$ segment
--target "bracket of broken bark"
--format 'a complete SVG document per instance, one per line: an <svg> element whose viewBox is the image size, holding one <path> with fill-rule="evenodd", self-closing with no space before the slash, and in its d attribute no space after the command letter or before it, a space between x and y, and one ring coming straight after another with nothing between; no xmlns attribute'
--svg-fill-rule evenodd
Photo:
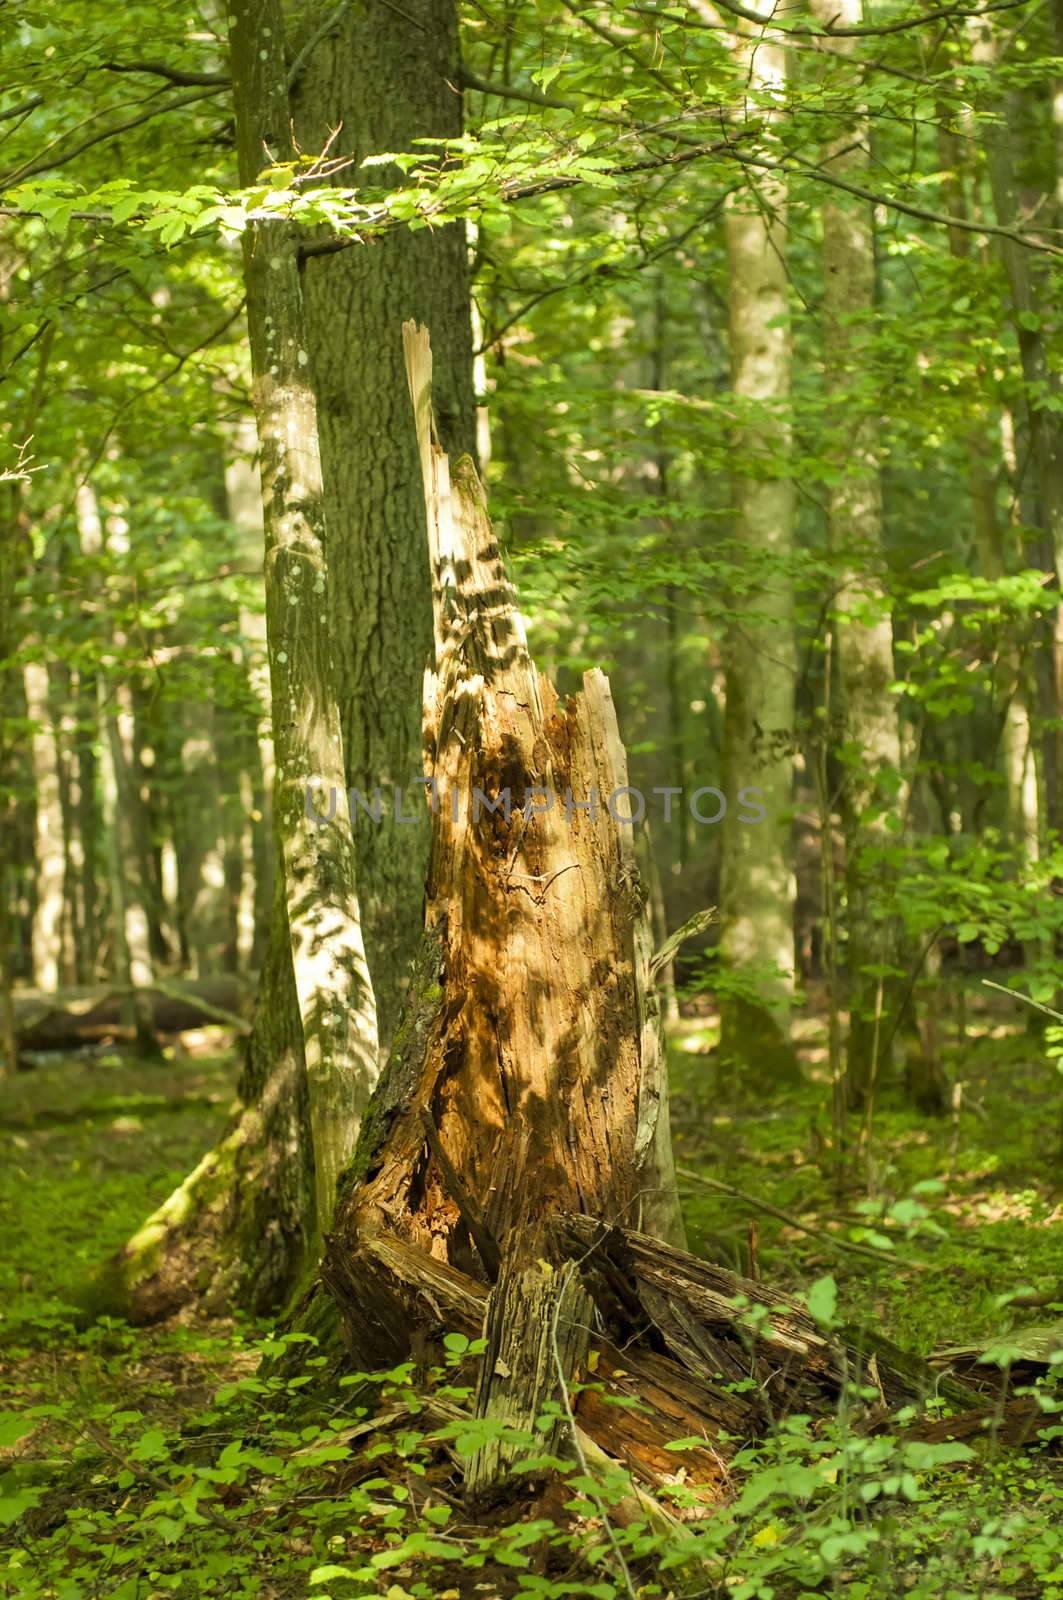
<svg viewBox="0 0 1063 1600"><path fill-rule="evenodd" d="M649 965L649 977L651 982L655 983L662 970L685 942L699 935L717 919L717 908L711 907L698 912L672 934L652 956Z"/></svg>

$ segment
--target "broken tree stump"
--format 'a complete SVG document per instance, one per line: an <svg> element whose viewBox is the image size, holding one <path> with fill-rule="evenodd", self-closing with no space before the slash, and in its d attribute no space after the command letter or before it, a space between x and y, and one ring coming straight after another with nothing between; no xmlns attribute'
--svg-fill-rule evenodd
<svg viewBox="0 0 1063 1600"><path fill-rule="evenodd" d="M868 1383L884 1407L928 1394L948 1381L885 1346L827 1338L803 1310L772 1291L684 1254L669 1136L665 1069L651 964L649 925L625 803L626 761L606 678L587 672L581 693L563 702L536 670L472 463L463 458L453 471L436 443L431 415L431 357L426 333L407 324L403 333L424 478L435 619L435 662L425 686L425 781L433 814L424 937L403 1019L340 1194L320 1276L338 1305L349 1350L360 1367L390 1365L408 1355L412 1331L432 1338L452 1329L487 1337L476 1412L529 1428L546 1400L575 1401L575 1422L591 1441L651 1484L677 1467L665 1446L679 1437L705 1440L681 1458L687 1475L716 1493L727 1472L720 1436L754 1437L785 1411L832 1408L849 1379ZM505 1477L512 1451L492 1445L470 1465L467 1485L476 1496L491 1493ZM761 1316L751 1327L736 1298Z"/></svg>

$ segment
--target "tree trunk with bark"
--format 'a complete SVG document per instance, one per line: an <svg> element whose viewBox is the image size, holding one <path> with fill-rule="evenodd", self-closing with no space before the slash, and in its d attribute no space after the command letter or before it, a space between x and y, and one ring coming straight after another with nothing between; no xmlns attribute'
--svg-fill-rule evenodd
<svg viewBox="0 0 1063 1600"><path fill-rule="evenodd" d="M464 224L393 232L352 248L307 258L303 269L306 327L315 392L329 530L329 610L348 785L368 794L377 786L410 785L420 773L421 677L431 649L431 598L424 558L417 446L406 400L401 331L403 320L414 318L431 327L440 369L435 406L441 442L453 454L476 451L468 254ZM369 17L358 7L340 8L325 35L315 14L292 32L292 52L299 67L290 94L295 136L300 149L353 158L354 170L338 172L335 181L391 189L406 181L396 166L358 167L367 156L415 151L426 162L431 152L415 140L458 138L463 130L456 0L410 0L402 6ZM404 826L387 802L378 825L360 819L355 838L366 949L378 1008L380 1041L386 1053L417 944L427 855L425 830Z"/></svg>
<svg viewBox="0 0 1063 1600"><path fill-rule="evenodd" d="M142 861L136 848L134 809L139 802L130 775L133 712L128 684L116 683L110 697L103 679L98 682L100 746L99 762L103 803L103 820L107 837L111 918L115 975L123 995L123 1024L133 1029L137 1050L146 1060L160 1055L146 992L154 975L143 877L137 870Z"/></svg>
<svg viewBox="0 0 1063 1600"><path fill-rule="evenodd" d="M207 1303L274 1310L290 1294L333 1215L337 1178L349 1158L378 1068L376 1013L363 944L330 626L325 504L297 237L286 223L260 223L246 235L244 257L265 546L266 635L272 715L274 898L267 951L241 1092L244 1104L228 1134L106 1269L90 1295L141 1321L165 1314L198 1295L197 1277L211 1280ZM294 156L283 11L279 0L235 0L228 15L240 180L250 185L268 164Z"/></svg>
<svg viewBox="0 0 1063 1600"><path fill-rule="evenodd" d="M36 892L32 936L32 956L34 983L39 988L52 991L59 986L63 961L63 918L65 867L63 814L60 800L59 759L56 731L52 721L47 665L35 659L23 667L27 713L32 722L31 751L36 803L36 819L34 865L36 877Z"/></svg>
<svg viewBox="0 0 1063 1600"><path fill-rule="evenodd" d="M362 938L329 622L325 516L314 391L312 387L296 238L288 224L262 223L245 235L245 275L264 510L266 608L276 770L274 814L281 854L294 978L302 1029L315 1162L318 1227L331 1220L337 1178L353 1147L360 1117L377 1073L376 1015ZM294 158L282 7L278 0L240 0L231 11L230 38L240 180L249 185L269 161ZM311 793L317 816L332 818L321 826L311 816Z"/></svg>
<svg viewBox="0 0 1063 1600"><path fill-rule="evenodd" d="M1043 546L1032 562L1054 572L1057 589L1063 589L1063 431L1059 411L1060 380L1052 362L1044 324L1044 307L1051 302L1051 289L1035 252L1010 239L1000 240L1000 252L1008 282L1013 324L1024 378L1024 411L1030 456L1035 524L1043 531ZM1001 120L985 123L982 136L997 226L1014 229L1038 214L1052 215L1054 197L1047 188L1024 197L1021 191L1012 129L1025 91L1012 87L993 108ZM1042 683L1043 714L1047 727L1043 748L1043 827L1063 831L1063 742L1057 725L1063 706L1063 606L1046 629L1046 669ZM996 73L1007 64L1008 38L993 18L969 18L967 24L973 62Z"/></svg>

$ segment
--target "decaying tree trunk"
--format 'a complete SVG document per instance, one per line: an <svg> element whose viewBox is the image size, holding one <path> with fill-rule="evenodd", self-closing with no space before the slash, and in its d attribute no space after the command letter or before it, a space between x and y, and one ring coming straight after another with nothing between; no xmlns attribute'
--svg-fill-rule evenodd
<svg viewBox="0 0 1063 1600"><path fill-rule="evenodd" d="M484 1331L487 1342L476 1412L528 1429L548 1398L564 1398L572 1381L587 1372L644 1408L635 1414L585 1390L574 1421L587 1437L652 1480L676 1465L666 1442L695 1433L708 1440L683 1463L709 1485L721 1479L720 1429L748 1436L782 1408L821 1406L850 1376L875 1382L884 1406L935 1385L932 1374L879 1346L862 1352L826 1338L806 1314L770 1291L686 1255L668 1240L679 1238L664 1071L652 991L645 904L634 868L630 825L621 821L626 762L605 677L590 671L578 696L563 703L536 672L472 465L463 459L451 474L432 432L428 336L406 324L407 360L424 472L435 604L436 667L426 683L425 744L433 829L425 934L405 1015L344 1181L321 1276L341 1312L346 1341L358 1366L390 1365L408 1353L413 1332ZM507 1448L493 1444L470 1463L466 1486L477 1495L493 1489L506 1474ZM768 1309L759 1332L742 1327L733 1296ZM732 1387L752 1375L749 1395Z"/></svg>

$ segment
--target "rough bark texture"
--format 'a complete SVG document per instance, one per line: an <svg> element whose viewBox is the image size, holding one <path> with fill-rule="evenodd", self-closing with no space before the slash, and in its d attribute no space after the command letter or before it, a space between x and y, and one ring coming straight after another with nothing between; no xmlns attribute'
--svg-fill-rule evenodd
<svg viewBox="0 0 1063 1600"><path fill-rule="evenodd" d="M295 987L301 1019L315 1162L318 1225L323 1228L331 1218L337 1178L353 1147L359 1120L377 1073L376 1015L362 939L329 624L325 517L314 392L311 383L296 238L286 223L261 223L245 235L245 275L264 510L266 611L276 768L274 812L281 850ZM238 0L230 14L230 39L240 176L249 185L269 161L294 157L287 87L288 74L280 0ZM312 790L318 816L332 819L322 826L310 818Z"/></svg>
<svg viewBox="0 0 1063 1600"><path fill-rule="evenodd" d="M240 642L247 666L249 690L259 717L254 736L244 733L246 753L240 780L241 806L245 813L244 840L250 839L250 857L245 852L238 918L238 969L260 968L271 919L274 867L274 834L272 816L274 765L272 734L268 723L269 693L265 616L253 607L240 606ZM229 517L240 536L240 548L251 561L263 547L262 493L257 466L257 433L252 418L244 418L234 427L230 457L224 470Z"/></svg>
<svg viewBox="0 0 1063 1600"><path fill-rule="evenodd" d="M736 471L733 484L735 561L748 568L749 584L730 601L735 615L725 645L724 788L732 795L747 786L759 789L765 816L759 824L742 823L739 806L729 805L722 824L721 954L728 967L755 983L757 997L721 998L721 1050L724 1058L773 1076L797 1070L787 1043L794 963L793 915L796 893L791 832L792 764L796 667L790 558L793 540L794 490L786 472L791 355L785 258L786 181L758 180L759 199L742 190L729 203L724 224L728 259L732 390L756 417L735 437ZM786 62L780 45L760 37L741 49L759 94L782 93Z"/></svg>
<svg viewBox="0 0 1063 1600"><path fill-rule="evenodd" d="M467 245L462 224L439 229L401 230L336 253L307 259L303 272L308 345L316 394L328 522L329 604L348 785L369 794L377 785L412 784L420 774L421 677L431 649L431 598L423 547L423 515L416 443L407 401L400 330L404 319L416 318L432 328L440 375L436 390L437 428L447 451L476 453ZM356 168L369 155L416 150L415 139L457 137L463 132L457 14L455 0L415 0L384 12L367 0L354 0L315 46L292 87L291 104L297 142L307 152L319 151L334 134L329 153L354 157L355 169L339 172L336 182L392 188L404 180L394 167ZM366 946L385 1051L394 1028L420 928L428 830L402 826L387 808L379 826L361 819L355 831ZM321 27L316 12L292 35L294 53Z"/></svg>

